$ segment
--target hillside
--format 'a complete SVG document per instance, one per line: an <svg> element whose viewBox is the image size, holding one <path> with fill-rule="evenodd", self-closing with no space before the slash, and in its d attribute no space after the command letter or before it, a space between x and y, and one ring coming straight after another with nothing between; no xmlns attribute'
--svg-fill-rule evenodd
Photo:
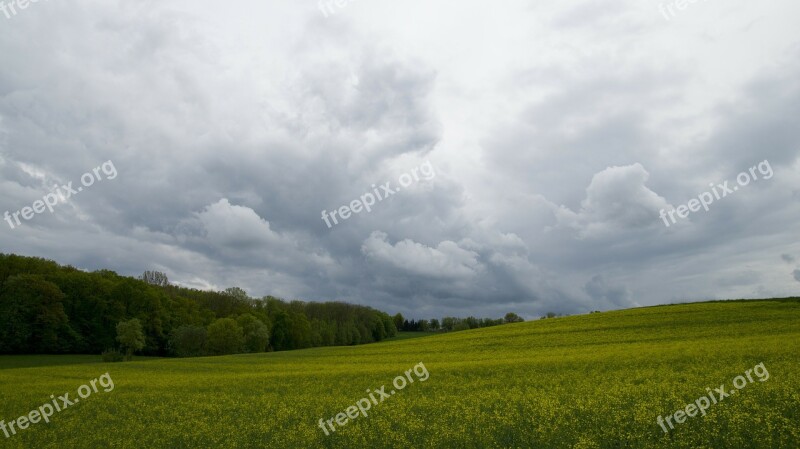
<svg viewBox="0 0 800 449"><path fill-rule="evenodd" d="M434 447L439 448L517 447L522 448L800 448L800 356L800 299L700 303L654 307L545 320L354 347L331 347L274 353L188 359L158 359L119 364L100 363L78 356L71 365L65 355L52 358L53 366L40 366L48 356L0 356L0 419L11 421L66 391L74 397L79 386L108 372L115 386L108 394L102 390L50 418L50 424L38 423L3 441L4 447L139 448L257 447L280 448ZM769 375L756 378L727 399L708 407L706 416L692 417L665 434L656 419L671 414L724 383L730 391L733 379L762 362ZM342 426L335 423L335 416L372 393L384 386L387 398ZM392 382L398 375L416 380L392 394ZM326 436L319 422L333 418L337 429Z"/></svg>

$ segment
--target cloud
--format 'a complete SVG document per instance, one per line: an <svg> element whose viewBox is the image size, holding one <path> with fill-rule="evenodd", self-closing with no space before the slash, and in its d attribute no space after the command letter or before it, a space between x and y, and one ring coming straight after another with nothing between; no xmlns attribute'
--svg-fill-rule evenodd
<svg viewBox="0 0 800 449"><path fill-rule="evenodd" d="M445 241L438 244L435 248L426 246L407 239L393 245L387 241L388 237L386 233L375 231L364 242L362 246L362 252L368 259L385 265L390 268L401 270L406 273L415 275L442 279L465 278L473 277L480 272L483 268L477 259L478 253L460 248L455 242Z"/></svg>
<svg viewBox="0 0 800 449"><path fill-rule="evenodd" d="M595 275L585 284L584 289L591 298L598 303L600 308L628 308L637 305L631 298L631 292L625 286L613 284L607 281L603 275Z"/></svg>
<svg viewBox="0 0 800 449"><path fill-rule="evenodd" d="M221 247L230 247L235 250L241 250L254 247L264 247L281 241L281 236L270 229L269 222L261 218L251 209L246 207L231 205L228 199L223 198L216 203L209 205L200 212L194 214L203 232L202 237L210 244Z"/></svg>
<svg viewBox="0 0 800 449"><path fill-rule="evenodd" d="M120 176L83 192L68 204L13 230L6 226L0 235L3 251L45 257L87 269L108 268L134 277L146 269L166 271L173 282L210 289L238 286L257 296L351 301L420 319L450 315L501 316L510 311L533 317L547 312L570 313L687 300L756 296L796 294L796 283L779 271L799 250L794 226L800 218L800 131L795 122L800 106L800 34L793 19L800 11L797 1L708 5L666 25L656 8L632 1L505 2L486 15L484 4L468 0L457 7L413 1L401 9L378 3L343 9L326 20L315 6L288 0L246 3L242 8L221 8L204 0L138 4L121 1L76 0L72 3L47 2L0 26L0 211L16 211L47 194L53 183L65 183L112 159ZM754 184L667 231L657 213L672 201L681 203L767 158L775 170L775 178ZM426 161L436 167L437 178L384 200L371 211L328 229L319 216ZM437 24L409 30L409 21ZM519 31L475 33L475 29Z"/></svg>
<svg viewBox="0 0 800 449"><path fill-rule="evenodd" d="M671 205L663 198L644 185L650 176L641 164L636 163L628 166L610 167L595 175L586 191L586 197L581 203L580 211L575 212L562 205L555 213L559 224L576 230L581 238L591 238L600 237L629 230L657 226L659 222L658 215L661 209L671 209Z"/></svg>

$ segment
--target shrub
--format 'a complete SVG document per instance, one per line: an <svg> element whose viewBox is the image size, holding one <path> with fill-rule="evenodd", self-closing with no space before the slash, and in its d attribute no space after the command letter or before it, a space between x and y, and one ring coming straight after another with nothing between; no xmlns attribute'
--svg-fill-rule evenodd
<svg viewBox="0 0 800 449"><path fill-rule="evenodd" d="M106 349L102 354L102 360L105 362L122 362L124 359L124 355L119 351L115 349Z"/></svg>

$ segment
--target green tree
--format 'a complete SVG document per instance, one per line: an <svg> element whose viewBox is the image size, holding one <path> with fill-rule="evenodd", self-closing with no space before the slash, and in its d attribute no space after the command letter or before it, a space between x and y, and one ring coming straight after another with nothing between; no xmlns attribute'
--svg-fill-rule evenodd
<svg viewBox="0 0 800 449"><path fill-rule="evenodd" d="M236 318L246 314L252 315L269 328L274 327L276 313L287 313L282 319L282 338L267 337L276 341L273 347L292 349L323 345L344 344L359 344L382 340L395 334L398 329L393 317L372 308L338 302L319 303L299 301L288 302L269 296L259 300L251 299L242 289L232 288L222 292L210 292L170 285L165 274L153 271L146 272L138 279L121 276L111 270L101 270L89 273L39 258L0 254L0 353L98 353L109 348L118 347L116 325L122 321L137 318L141 323L145 344L136 354L159 355L174 355L181 342L189 347L182 354L197 354L202 335L197 326L206 326L218 318ZM248 350L260 348L264 335L263 330L255 322L257 330L243 330ZM176 333L183 326L195 326L190 333L185 328ZM274 334L281 334L279 325ZM406 321L401 316L400 327Z"/></svg>
<svg viewBox="0 0 800 449"><path fill-rule="evenodd" d="M467 324L469 329L475 329L480 327L480 324L478 319L472 316L470 316L465 319L462 321L466 324Z"/></svg>
<svg viewBox="0 0 800 449"><path fill-rule="evenodd" d="M141 277L140 275L140 279L149 284L157 286L165 287L169 285L169 281L167 275L161 272L155 271L145 271Z"/></svg>
<svg viewBox="0 0 800 449"><path fill-rule="evenodd" d="M250 301L251 299L247 293L242 289L238 287L231 287L224 290L223 294L230 296L242 301Z"/></svg>
<svg viewBox="0 0 800 449"><path fill-rule="evenodd" d="M451 331L455 330L455 326L460 323L460 319L453 317L444 317L442 320L442 329L446 331Z"/></svg>
<svg viewBox="0 0 800 449"><path fill-rule="evenodd" d="M510 312L505 315L504 319L505 323L511 323L524 322L524 319L517 315L518 314L512 313Z"/></svg>
<svg viewBox="0 0 800 449"><path fill-rule="evenodd" d="M470 328L468 323L463 321L458 323L453 327L453 331L458 331L469 330Z"/></svg>
<svg viewBox="0 0 800 449"><path fill-rule="evenodd" d="M251 314L243 314L237 318L237 323L242 327L244 336L244 347L247 352L257 353L266 351L269 340L269 329L267 325Z"/></svg>
<svg viewBox="0 0 800 449"><path fill-rule="evenodd" d="M203 326L189 325L183 325L173 330L170 336L169 343L169 347L172 353L179 357L196 357L204 355L207 341L207 331Z"/></svg>
<svg viewBox="0 0 800 449"><path fill-rule="evenodd" d="M274 319L272 333L272 346L276 351L307 348L311 346L312 342L312 335L311 324L307 317L301 313L281 310L274 314Z"/></svg>
<svg viewBox="0 0 800 449"><path fill-rule="evenodd" d="M169 299L161 287L152 286L144 282L129 278L119 278L115 286L110 293L111 300L122 308L123 316L127 318L139 318L145 338L145 345L143 349L149 354L159 354L159 349L166 347L168 339L168 332L165 332L165 324L169 322L169 315L171 311L168 306Z"/></svg>
<svg viewBox="0 0 800 449"><path fill-rule="evenodd" d="M424 320L419 320L418 323L419 331L428 331L429 329L429 323L428 321L423 319Z"/></svg>
<svg viewBox="0 0 800 449"><path fill-rule="evenodd" d="M64 295L57 285L45 280L41 275L15 275L6 280L0 293L0 352L9 353L51 353L64 352L70 349L70 338L75 338L68 325L68 317L64 311L63 305Z"/></svg>
<svg viewBox="0 0 800 449"><path fill-rule="evenodd" d="M289 316L287 312L280 310L274 316L272 335L272 346L276 351L292 349L291 334L291 325Z"/></svg>
<svg viewBox="0 0 800 449"><path fill-rule="evenodd" d="M397 333L397 329L394 322L393 318L388 315L388 314L381 312L380 317L383 324L385 337L383 338L394 337Z"/></svg>
<svg viewBox="0 0 800 449"><path fill-rule="evenodd" d="M290 334L290 338L291 342L290 349L301 349L311 347L311 328L310 323L306 316L301 313L293 312L289 314Z"/></svg>
<svg viewBox="0 0 800 449"><path fill-rule="evenodd" d="M335 344L336 330L336 323L332 321L314 319L311 322L312 332L312 343L316 346L332 346ZM314 339L318 339L318 341L313 340Z"/></svg>
<svg viewBox="0 0 800 449"><path fill-rule="evenodd" d="M405 319L401 313L397 313L393 318L393 321L395 325L395 328L398 330L402 329Z"/></svg>
<svg viewBox="0 0 800 449"><path fill-rule="evenodd" d="M214 321L208 328L208 332L207 347L209 352L214 355L218 355L233 354L241 352L244 344L244 332L241 326L232 318L221 318Z"/></svg>
<svg viewBox="0 0 800 449"><path fill-rule="evenodd" d="M134 352L142 349L145 345L145 338L141 323L138 318L134 318L127 321L123 321L117 324L116 328L117 334L117 340L125 351L126 356L126 360L131 360Z"/></svg>

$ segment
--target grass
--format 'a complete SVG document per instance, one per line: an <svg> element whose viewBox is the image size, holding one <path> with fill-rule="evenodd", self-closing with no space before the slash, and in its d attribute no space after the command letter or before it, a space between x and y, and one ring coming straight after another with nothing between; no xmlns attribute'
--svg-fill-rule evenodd
<svg viewBox="0 0 800 449"><path fill-rule="evenodd" d="M398 332L396 336L384 340L385 342L394 341L404 340L417 338L426 337L434 335L440 335L442 332L434 332L430 331L422 332L406 332L400 331L402 332Z"/></svg>
<svg viewBox="0 0 800 449"><path fill-rule="evenodd" d="M17 355L13 356L0 356L0 370L16 368L45 367L69 365L75 365L95 363L100 363L103 358L99 355L52 355L48 356L34 355ZM136 357L136 361L155 360L160 360L156 357Z"/></svg>
<svg viewBox="0 0 800 449"><path fill-rule="evenodd" d="M141 448L317 448L400 447L459 448L800 448L800 356L800 300L764 300L674 305L552 319L354 347L318 348L300 351L192 359L167 359L108 364L81 357L40 357L42 367L0 356L0 419L11 420L68 391L73 398L78 387L108 371L116 386L110 393L100 391L52 417L50 424L39 423L7 439L0 433L4 447L21 448ZM770 379L754 382L708 410L708 416L689 418L666 435L656 422L657 416L670 414L724 383L730 391L733 378L763 361ZM384 384L389 392L392 380L422 361L431 376L424 382L418 380L371 409L368 417L358 417L326 438L316 422L330 418Z"/></svg>

